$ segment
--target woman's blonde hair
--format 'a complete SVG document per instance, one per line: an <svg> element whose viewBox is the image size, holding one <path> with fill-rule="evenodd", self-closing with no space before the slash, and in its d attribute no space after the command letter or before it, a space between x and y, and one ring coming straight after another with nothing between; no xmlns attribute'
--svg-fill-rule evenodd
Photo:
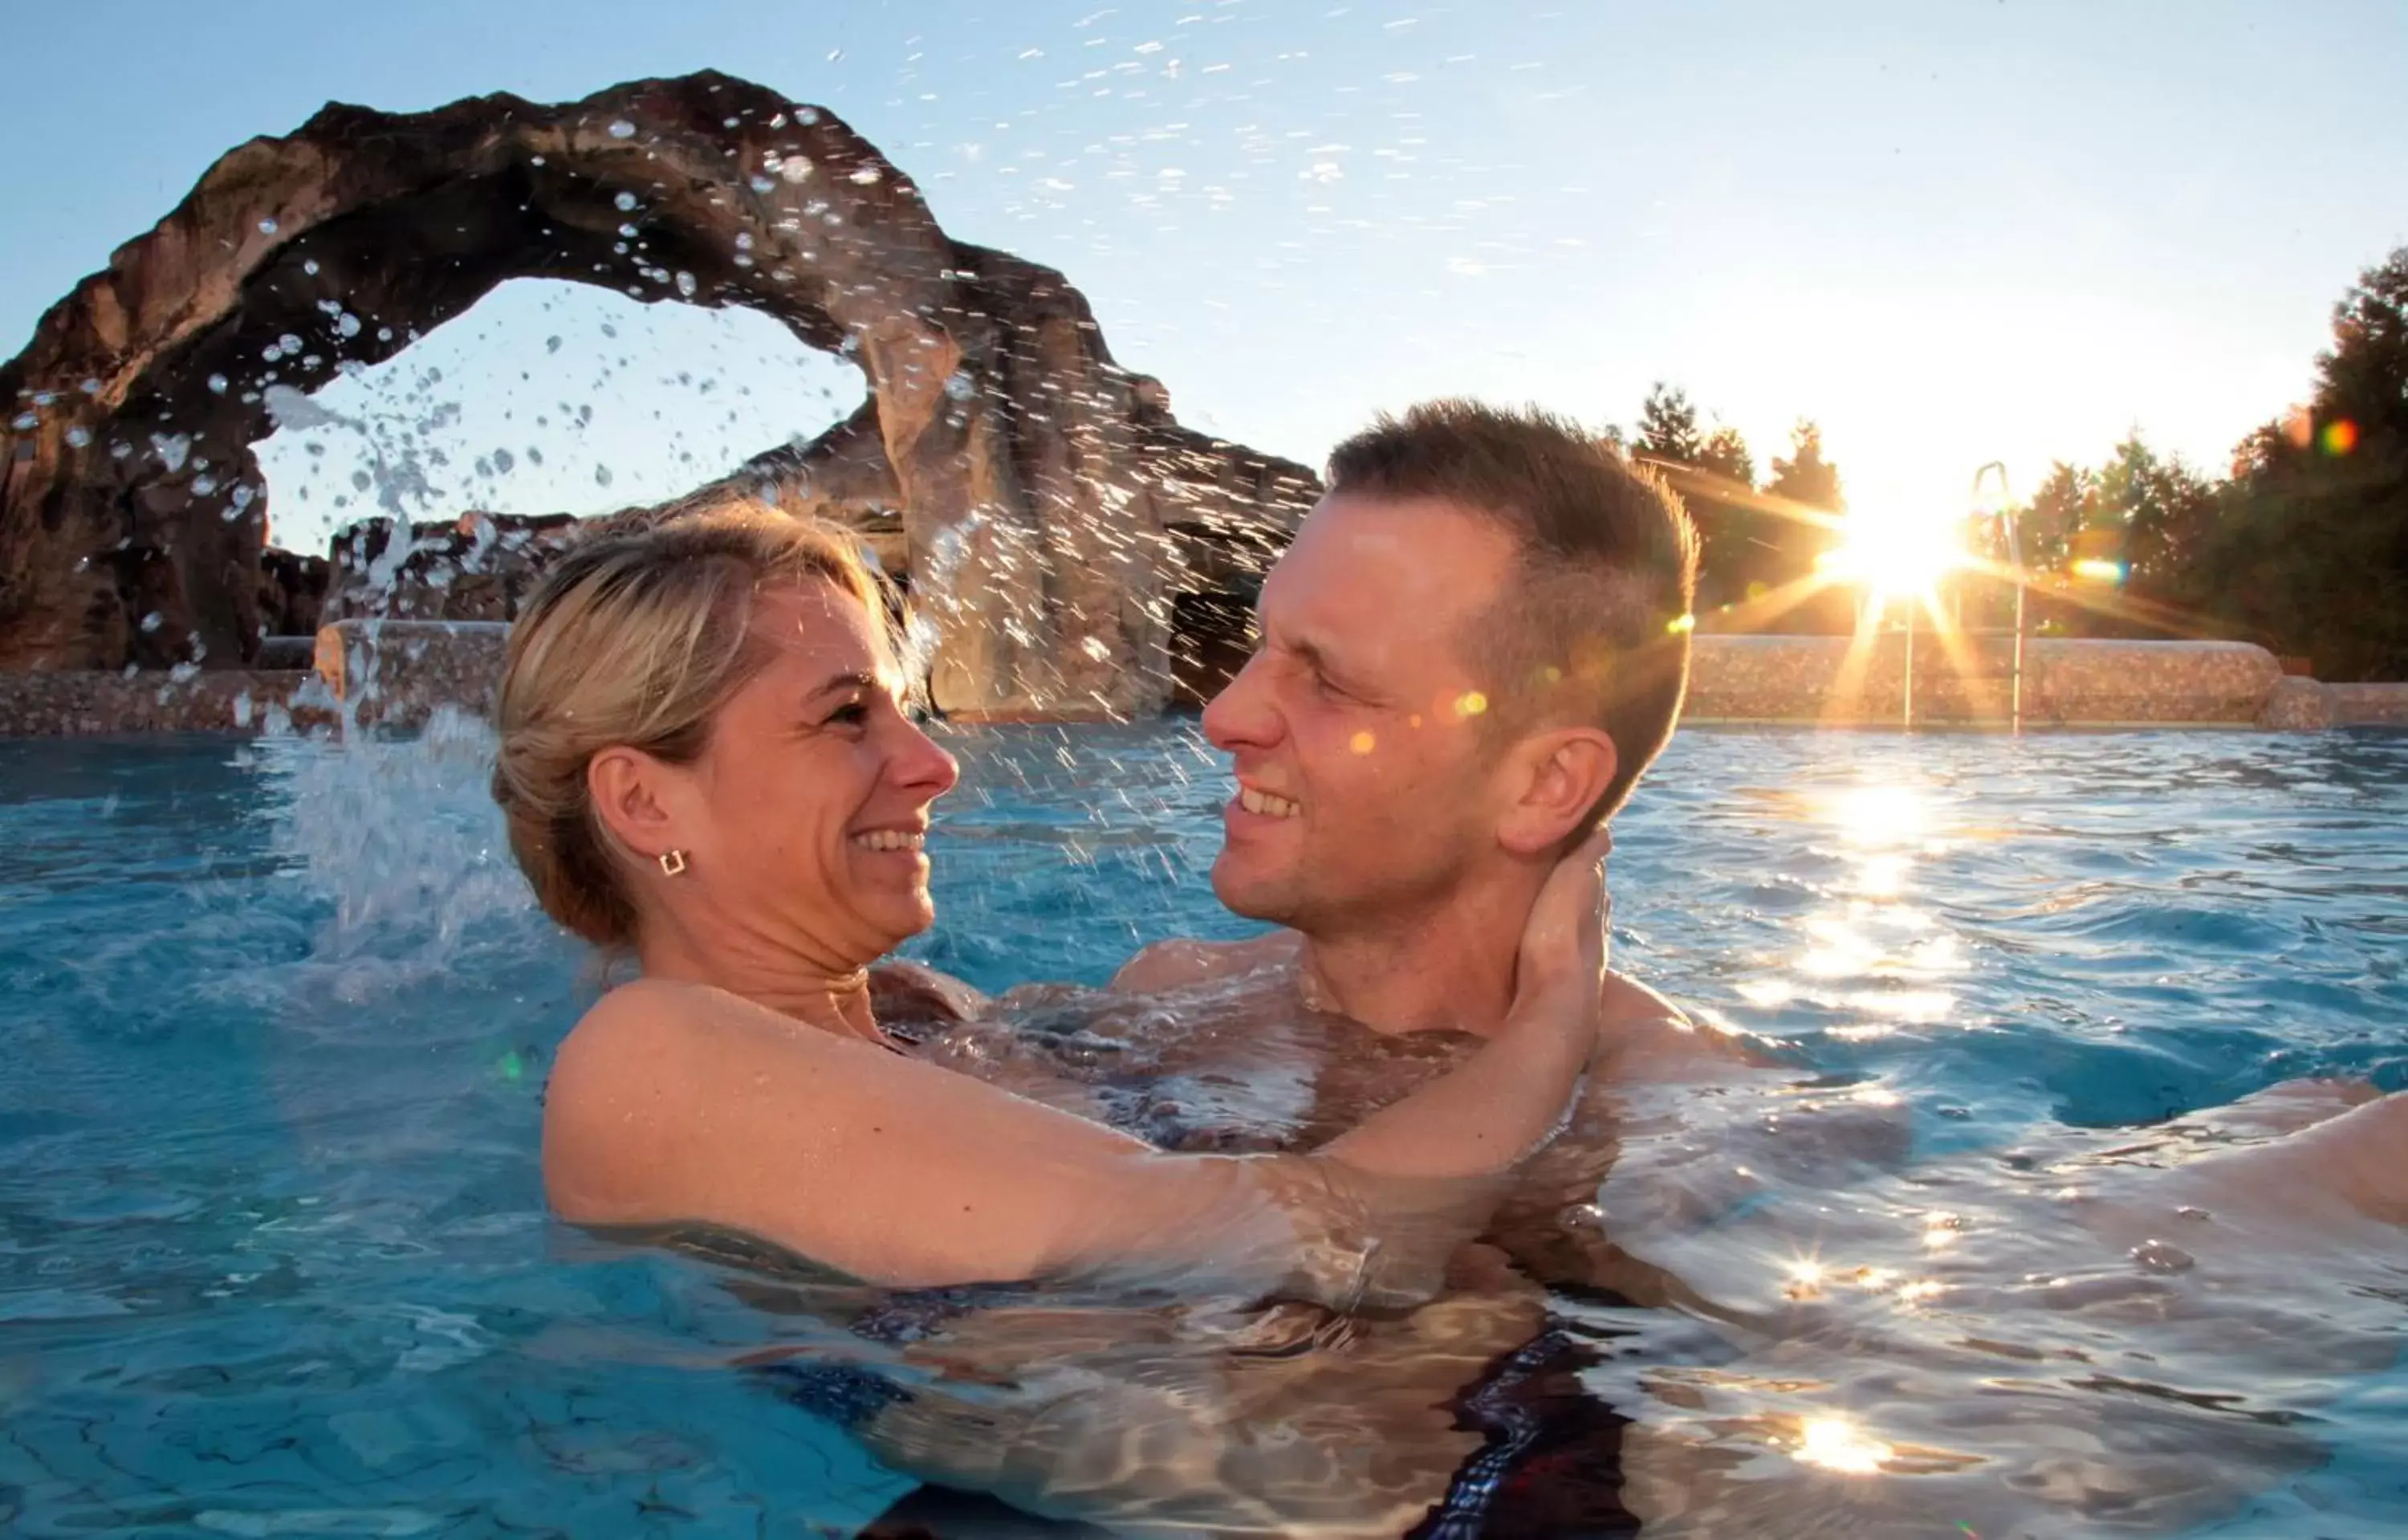
<svg viewBox="0 0 2408 1540"><path fill-rule="evenodd" d="M595 535L575 543L552 566L513 623L496 713L500 747L491 789L506 818L511 852L544 911L570 932L606 948L632 944L638 918L623 869L591 801L586 772L595 754L614 746L632 747L666 763L690 764L703 753L719 710L768 659L750 629L754 595L764 589L821 579L860 600L890 641L888 589L860 559L848 534L756 503L729 503L634 531Z"/></svg>

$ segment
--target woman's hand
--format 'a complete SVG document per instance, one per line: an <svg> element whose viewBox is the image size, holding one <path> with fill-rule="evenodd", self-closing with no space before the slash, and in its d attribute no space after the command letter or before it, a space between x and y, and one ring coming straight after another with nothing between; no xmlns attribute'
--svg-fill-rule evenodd
<svg viewBox="0 0 2408 1540"><path fill-rule="evenodd" d="M1544 884L1526 920L1517 955L1513 1015L1519 1019L1540 997L1570 995L1595 1007L1605 979L1611 904L1605 865L1612 844L1610 827L1601 827L1560 860Z"/></svg>

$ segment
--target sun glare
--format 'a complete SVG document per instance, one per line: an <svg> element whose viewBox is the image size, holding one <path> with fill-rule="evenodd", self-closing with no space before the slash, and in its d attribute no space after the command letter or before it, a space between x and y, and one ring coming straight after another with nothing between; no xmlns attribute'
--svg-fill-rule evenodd
<svg viewBox="0 0 2408 1540"><path fill-rule="evenodd" d="M1939 581L1966 559L1955 537L1955 521L1949 518L1877 508L1852 510L1843 521L1841 543L1823 556L1818 566L1830 579L1865 587L1877 610L1897 597L1919 597L1929 603Z"/></svg>

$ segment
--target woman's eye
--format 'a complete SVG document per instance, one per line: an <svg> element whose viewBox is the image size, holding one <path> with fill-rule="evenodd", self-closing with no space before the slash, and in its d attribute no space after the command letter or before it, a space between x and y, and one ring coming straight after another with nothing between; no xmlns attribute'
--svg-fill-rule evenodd
<svg viewBox="0 0 2408 1540"><path fill-rule="evenodd" d="M867 724L869 716L869 707L864 702L852 702L837 709L828 719L831 724L856 726Z"/></svg>

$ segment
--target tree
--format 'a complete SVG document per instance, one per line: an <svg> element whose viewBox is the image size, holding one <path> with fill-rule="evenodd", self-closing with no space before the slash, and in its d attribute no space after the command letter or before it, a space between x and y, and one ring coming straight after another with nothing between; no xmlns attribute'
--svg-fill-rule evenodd
<svg viewBox="0 0 2408 1540"><path fill-rule="evenodd" d="M2127 568L2126 589L2138 597L2170 602L2180 600L2197 554L2219 512L2214 487L2178 457L2163 458L2152 452L2136 429L2114 451L2114 458L2095 476L2097 523L2116 535L2117 559Z"/></svg>
<svg viewBox="0 0 2408 1540"><path fill-rule="evenodd" d="M1639 456L1694 470L1702 474L1672 477L1700 538L1697 607L1701 612L1737 602L1761 584L1754 511L1736 496L1717 496L1717 491L1754 492L1754 461L1741 434L1727 425L1701 426L1698 410L1684 391L1658 381L1642 403L1633 451Z"/></svg>
<svg viewBox="0 0 2408 1540"><path fill-rule="evenodd" d="M2335 680L2408 678L2408 247L2363 273L2334 310L2332 348L2318 356L2311 398L2303 408L2252 433L2239 447L2217 512L2191 543L2184 582L2199 606L2227 627L2313 659L2320 677Z"/></svg>
<svg viewBox="0 0 2408 1540"><path fill-rule="evenodd" d="M1741 435L1732 427L1718 425L1710 432L1693 463L1701 468L1739 485L1753 488L1755 481L1755 468L1752 455Z"/></svg>
<svg viewBox="0 0 2408 1540"><path fill-rule="evenodd" d="M1800 419L1792 429L1790 454L1785 458L1777 456L1771 461L1772 478L1764 490L1772 495L1804 506L1835 514L1844 511L1845 505L1839 470L1825 459L1819 425L1811 419Z"/></svg>
<svg viewBox="0 0 2408 1540"><path fill-rule="evenodd" d="M1802 418L1792 427L1789 455L1774 457L1765 493L1784 503L1835 516L1846 511L1839 469L1825 458L1818 424ZM1768 509L1759 519L1769 551L1763 565L1763 580L1776 589L1810 577L1816 569L1820 557L1839 541L1836 530L1823 522ZM1826 631L1852 629L1855 614L1853 596L1836 589L1811 597L1781 622L1786 628Z"/></svg>
<svg viewBox="0 0 2408 1540"><path fill-rule="evenodd" d="M2028 572L2063 576L2069 568L2078 534L2096 520L2097 501L2096 480L2092 473L2063 461L2056 462L2016 520L2023 564Z"/></svg>
<svg viewBox="0 0 2408 1540"><path fill-rule="evenodd" d="M1683 465L1697 465L1706 444L1695 409L1684 392L1658 381L1653 385L1642 405L1633 449L1638 454Z"/></svg>

